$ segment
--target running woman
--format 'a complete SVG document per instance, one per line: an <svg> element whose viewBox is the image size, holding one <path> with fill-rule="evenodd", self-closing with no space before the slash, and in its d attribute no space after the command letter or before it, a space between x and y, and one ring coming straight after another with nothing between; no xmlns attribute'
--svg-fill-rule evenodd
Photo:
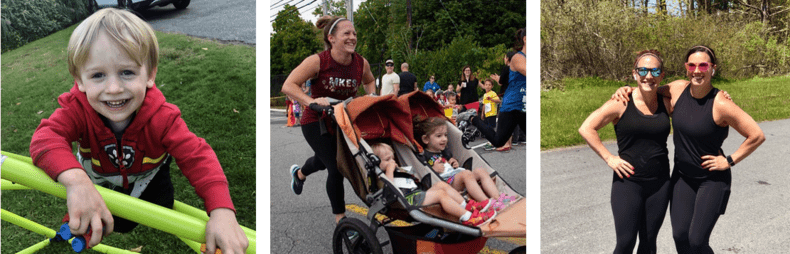
<svg viewBox="0 0 790 254"><path fill-rule="evenodd" d="M513 57L511 62L509 80L509 85L503 97L495 131L484 122L476 116L476 110L468 110L458 117L459 120L469 121L480 130L486 139L495 147L501 147L509 140L516 126L519 126L522 130L526 130L526 69L525 44L526 36L525 29L523 28L516 31L514 50L519 51Z"/></svg>
<svg viewBox="0 0 790 254"><path fill-rule="evenodd" d="M367 60L355 52L357 41L357 35L353 24L348 18L325 16L316 21L316 25L319 29L323 29L323 38L326 50L317 54L309 56L291 72L283 85L282 92L304 105L316 104L322 106L329 106L329 98L343 100L357 95L358 87L363 86L367 94L375 92L375 80ZM328 173L326 183L326 190L336 222L345 217L345 209L343 177L337 169L336 158L336 134L320 135L320 124L322 124L319 113L312 110L306 110L303 114L301 122L303 135L315 154L306 160L302 167L294 164L290 169L292 180L291 186L294 193L298 195L302 193L302 188L307 176L320 170L326 169ZM303 93L299 85L310 79L311 81L312 96Z"/></svg>

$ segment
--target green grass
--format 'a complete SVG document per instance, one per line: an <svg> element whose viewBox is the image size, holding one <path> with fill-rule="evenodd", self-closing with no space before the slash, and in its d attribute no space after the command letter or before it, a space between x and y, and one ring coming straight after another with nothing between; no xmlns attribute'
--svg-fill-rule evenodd
<svg viewBox="0 0 790 254"><path fill-rule="evenodd" d="M564 79L565 87L564 91L555 89L541 92L541 150L575 145L586 144L577 131L588 115L606 102L617 89L627 83L594 78ZM714 86L727 92L732 96L733 101L759 122L769 120L784 119L790 117L790 85L790 76L767 78L756 78L744 80L714 80ZM613 126L610 124L598 131L602 140L610 140L615 138ZM666 78L665 81L672 81L678 78Z"/></svg>
<svg viewBox="0 0 790 254"><path fill-rule="evenodd" d="M237 219L241 225L255 229L255 176L256 172L255 149L255 48L242 45L226 45L182 35L157 32L160 49L160 59L156 83L169 102L179 106L183 117L192 132L205 139L214 148L230 184L230 190L237 212ZM29 145L33 132L43 118L47 118L58 106L57 97L73 87L73 80L67 71L66 50L69 37L76 25L66 29L12 51L2 54L2 119L0 124L2 131L2 150L29 156ZM2 191L2 208L51 228L56 228L66 211L65 201L33 190ZM187 253L192 251L175 236L141 225L130 233L125 234L113 233L101 243L124 249L129 249L141 246L144 253ZM2 226L2 253L14 253L41 241L44 237L3 221ZM175 199L202 209L204 203L175 165L171 171L175 189ZM64 244L52 244L39 253L64 253L69 247Z"/></svg>

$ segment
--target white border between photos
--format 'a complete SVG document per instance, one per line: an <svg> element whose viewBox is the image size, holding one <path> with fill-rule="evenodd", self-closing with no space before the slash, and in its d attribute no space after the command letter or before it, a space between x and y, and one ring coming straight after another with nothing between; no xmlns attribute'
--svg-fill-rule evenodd
<svg viewBox="0 0 790 254"><path fill-rule="evenodd" d="M527 39L525 45L527 48L527 118L526 135L528 140L526 150L527 163L526 174L527 179L526 184L527 188L526 192L527 206L527 253L540 253L541 226L540 219L540 172L540 64L540 1L527 1L527 30L526 28Z"/></svg>
<svg viewBox="0 0 790 254"><path fill-rule="evenodd" d="M269 98L270 76L269 70L270 68L270 43L268 35L271 34L270 26L265 23L268 21L268 11L269 1L256 1L256 8L256 125L256 170L256 232L262 233L260 238L256 238L256 253L270 253L270 236L271 232L270 203L270 130L269 118L270 108Z"/></svg>

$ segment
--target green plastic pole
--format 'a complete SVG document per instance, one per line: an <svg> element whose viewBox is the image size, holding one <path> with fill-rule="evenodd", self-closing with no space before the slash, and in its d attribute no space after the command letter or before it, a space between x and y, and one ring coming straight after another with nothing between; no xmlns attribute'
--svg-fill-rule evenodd
<svg viewBox="0 0 790 254"><path fill-rule="evenodd" d="M90 249L92 250L103 253L110 254L139 254L139 253L113 247L107 245L99 244L95 246Z"/></svg>
<svg viewBox="0 0 790 254"><path fill-rule="evenodd" d="M174 203L173 210L177 211L196 218L200 219L204 221L208 221L209 217L207 216L205 211L176 200ZM241 227L249 239L256 239L256 231L243 226Z"/></svg>
<svg viewBox="0 0 790 254"><path fill-rule="evenodd" d="M49 245L50 241L49 239L46 239L34 245L22 250L16 253L19 254L30 254L34 253L39 250Z"/></svg>
<svg viewBox="0 0 790 254"><path fill-rule="evenodd" d="M188 216L184 216L172 210L137 199L96 185L97 190L102 196L108 208L113 214L177 236L204 243L206 222ZM4 161L2 169L2 178L19 183L37 190L65 199L66 195L65 187L59 183L55 183L51 178L38 168L9 157Z"/></svg>
<svg viewBox="0 0 790 254"><path fill-rule="evenodd" d="M1 184L0 185L1 189L4 190L27 190L31 188L18 184L14 183L10 181L3 179Z"/></svg>
<svg viewBox="0 0 790 254"><path fill-rule="evenodd" d="M8 211L4 209L0 209L0 219L11 223L31 231L50 238L54 238L56 234L55 230L53 230L37 223Z"/></svg>
<svg viewBox="0 0 790 254"><path fill-rule="evenodd" d="M205 243L205 233L206 221L201 220L145 201L98 186L94 185L104 200L108 208L114 215L181 237L201 243ZM31 161L5 152L1 153L8 156L2 165L0 174L3 178L58 197L65 199L66 195L65 187L61 184L55 182L42 170L34 166ZM255 253L255 238L248 237L249 247L246 253Z"/></svg>
<svg viewBox="0 0 790 254"><path fill-rule="evenodd" d="M180 241L181 240L197 253L202 253L200 249L201 245L201 243L179 237Z"/></svg>

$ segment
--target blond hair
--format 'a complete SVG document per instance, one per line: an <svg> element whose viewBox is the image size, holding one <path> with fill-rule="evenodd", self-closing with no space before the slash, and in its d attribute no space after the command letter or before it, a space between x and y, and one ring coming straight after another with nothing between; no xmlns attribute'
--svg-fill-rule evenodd
<svg viewBox="0 0 790 254"><path fill-rule="evenodd" d="M374 143L370 144L370 146L374 153L375 154L380 157L383 156L383 152L388 150L389 152L394 154L394 149L390 146L388 144L381 142L377 142L379 143Z"/></svg>
<svg viewBox="0 0 790 254"><path fill-rule="evenodd" d="M68 62L70 74L75 77L79 77L80 70L87 61L91 46L101 32L106 32L109 37L122 48L124 52L140 66L146 65L149 74L157 67L158 59L158 43L153 30L147 23L128 11L110 8L106 8L96 12L83 21L73 32L70 38L68 46Z"/></svg>

